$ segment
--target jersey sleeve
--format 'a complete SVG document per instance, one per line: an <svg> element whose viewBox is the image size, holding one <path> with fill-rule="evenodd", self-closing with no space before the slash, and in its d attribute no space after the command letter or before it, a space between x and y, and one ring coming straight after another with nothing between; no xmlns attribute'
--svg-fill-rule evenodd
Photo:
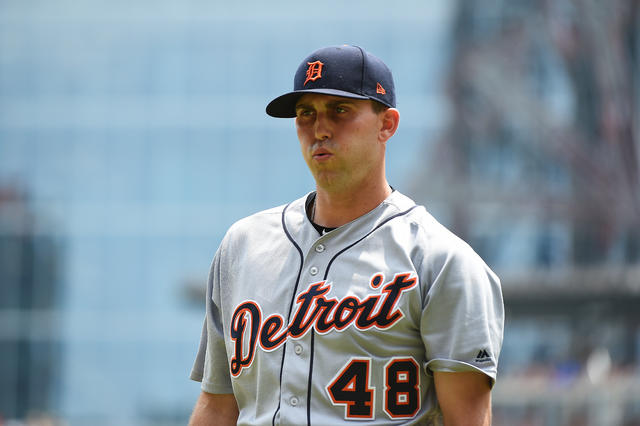
<svg viewBox="0 0 640 426"><path fill-rule="evenodd" d="M202 391L215 394L224 394L233 393L228 364L229 366L224 340L224 334L220 309L220 263L221 249L219 249L214 258L209 275L206 294L206 316L204 322L198 352L189 377L193 380L201 382Z"/></svg>
<svg viewBox="0 0 640 426"><path fill-rule="evenodd" d="M424 301L420 327L427 357L427 371L453 372L472 371L480 371L490 377L492 386L496 378L498 359L503 339L504 311L502 293L499 279L473 250L464 243L437 256L430 266L429 276L431 283Z"/></svg>

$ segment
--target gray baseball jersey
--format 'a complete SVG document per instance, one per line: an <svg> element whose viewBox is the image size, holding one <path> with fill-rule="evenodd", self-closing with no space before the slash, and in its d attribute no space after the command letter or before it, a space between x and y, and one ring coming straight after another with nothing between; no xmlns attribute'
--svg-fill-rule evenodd
<svg viewBox="0 0 640 426"><path fill-rule="evenodd" d="M368 424L439 424L441 416L434 388L432 371L481 371L494 381L503 333L503 303L499 279L467 244L439 224L425 209L395 190L381 205L361 217L322 236L313 227L305 211L306 196L282 207L270 209L240 220L229 229L214 258L207 287L206 316L200 347L191 375L209 393L234 393L239 407L238 425L329 425L365 419Z"/></svg>

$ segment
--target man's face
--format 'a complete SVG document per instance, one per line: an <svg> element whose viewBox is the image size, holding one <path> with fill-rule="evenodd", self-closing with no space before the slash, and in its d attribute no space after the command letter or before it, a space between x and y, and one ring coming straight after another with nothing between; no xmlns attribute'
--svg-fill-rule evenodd
<svg viewBox="0 0 640 426"><path fill-rule="evenodd" d="M384 176L384 157L385 141L380 136L384 114L375 112L370 101L320 94L305 94L296 103L296 126L303 156L319 187L329 190L341 190L358 187L368 179L377 179Z"/></svg>

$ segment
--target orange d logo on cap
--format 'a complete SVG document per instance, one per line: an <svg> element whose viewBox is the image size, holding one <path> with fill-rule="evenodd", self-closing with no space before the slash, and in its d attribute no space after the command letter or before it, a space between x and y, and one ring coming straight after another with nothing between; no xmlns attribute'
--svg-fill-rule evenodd
<svg viewBox="0 0 640 426"><path fill-rule="evenodd" d="M306 72L306 79L304 82L303 87L309 81L314 81L322 77L322 68L324 64L318 60L314 62L309 62L307 63L309 66Z"/></svg>

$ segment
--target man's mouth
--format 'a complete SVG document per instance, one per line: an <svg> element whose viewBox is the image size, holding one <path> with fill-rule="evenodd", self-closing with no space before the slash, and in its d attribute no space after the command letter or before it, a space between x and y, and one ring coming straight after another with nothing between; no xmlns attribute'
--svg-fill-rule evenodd
<svg viewBox="0 0 640 426"><path fill-rule="evenodd" d="M312 154L313 159L320 161L325 160L329 158L333 155L327 150L322 148L315 151L314 150L313 156Z"/></svg>

